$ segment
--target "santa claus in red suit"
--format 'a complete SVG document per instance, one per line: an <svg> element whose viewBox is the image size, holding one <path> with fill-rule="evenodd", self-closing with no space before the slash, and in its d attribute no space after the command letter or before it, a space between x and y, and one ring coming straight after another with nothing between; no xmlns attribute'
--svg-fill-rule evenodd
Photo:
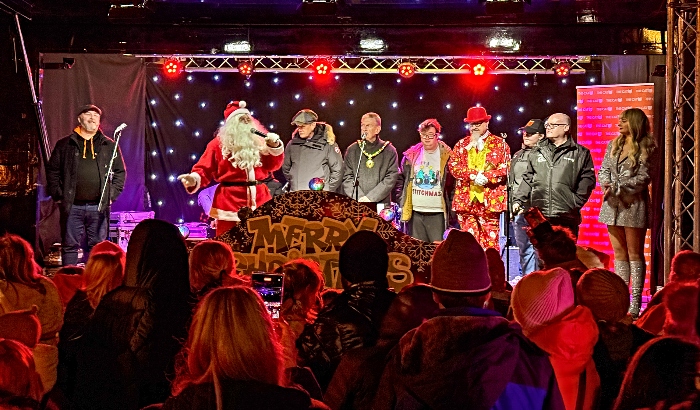
<svg viewBox="0 0 700 410"><path fill-rule="evenodd" d="M240 208L247 206L254 209L270 199L271 195L267 187L263 182L270 172L279 169L283 162L284 147L278 134L268 132L257 120L252 117L244 101L234 101L228 105L224 113L226 119L224 125L219 129L216 137L210 141L200 159L193 167L191 173L178 176L188 193L192 194L216 180L219 184L214 194L211 210L208 214L217 221L216 228L217 235L221 235L231 229L239 221L238 212ZM252 128L268 136L264 138L251 132Z"/></svg>

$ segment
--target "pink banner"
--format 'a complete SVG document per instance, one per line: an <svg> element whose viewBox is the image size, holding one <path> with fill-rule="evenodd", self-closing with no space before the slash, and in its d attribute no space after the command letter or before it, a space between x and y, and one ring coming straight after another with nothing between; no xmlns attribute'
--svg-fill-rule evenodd
<svg viewBox="0 0 700 410"><path fill-rule="evenodd" d="M577 87L577 142L590 149L597 174L603 159L608 142L619 136L617 123L621 112L629 108L638 108L644 111L653 124L654 119L653 110L654 86L650 83L632 84L589 86ZM588 246L609 254L613 260L613 252L606 225L598 222L598 218L602 197L602 192L599 182L590 199L581 211L583 220L580 229L578 244L582 246ZM648 230L645 245L645 255L649 272L651 248L650 243L650 234ZM645 279L644 294L649 296L649 273Z"/></svg>

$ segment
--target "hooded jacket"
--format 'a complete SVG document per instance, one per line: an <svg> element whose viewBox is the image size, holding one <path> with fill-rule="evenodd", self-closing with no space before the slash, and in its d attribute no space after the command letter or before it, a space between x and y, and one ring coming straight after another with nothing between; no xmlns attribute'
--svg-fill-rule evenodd
<svg viewBox="0 0 700 410"><path fill-rule="evenodd" d="M60 201L60 208L65 213L69 213L75 198L79 157L81 153L79 139L82 138L75 130L72 134L59 140L56 144L46 168L47 189L48 193L56 202ZM114 150L115 142L98 130L92 139L95 156L100 172L100 193L104 189L108 167ZM118 148L113 164L113 178L109 198L113 203L123 190L126 177L126 170L121 152ZM108 206L106 194L99 206L104 207Z"/></svg>
<svg viewBox="0 0 700 410"><path fill-rule="evenodd" d="M188 262L186 245L176 226L160 220L145 220L138 224L132 234L128 247L124 284L105 295L96 310L84 334L77 359L77 373L74 401L77 409L138 409L147 405L165 401L170 393L169 375L174 374L174 358L187 336L187 326L191 316L192 302L189 289Z"/></svg>
<svg viewBox="0 0 700 410"><path fill-rule="evenodd" d="M589 150L569 137L566 142L556 146L544 137L531 151L528 158L528 168L518 189L515 193L515 201L523 207L529 203L533 207L538 207L547 218L557 217L573 221L579 225L581 221L580 209L587 203L595 187L596 181L593 161Z"/></svg>
<svg viewBox="0 0 700 410"><path fill-rule="evenodd" d="M290 192L309 189L309 182L314 178L322 178L325 182L323 190L327 191L336 192L342 182L343 162L342 154L336 142L332 127L328 124L318 122L312 135L306 139L300 138L296 130L286 147L282 169L283 173L289 184Z"/></svg>
<svg viewBox="0 0 700 410"><path fill-rule="evenodd" d="M423 323L420 327L409 332L401 339L398 349L393 351L383 375L373 409L455 409L488 410L493 408L544 409L564 409L552 367L545 353L524 337L519 326L486 309L455 308L441 310L440 315Z"/></svg>
<svg viewBox="0 0 700 410"><path fill-rule="evenodd" d="M567 410L596 409L600 383L600 379L593 360L594 347L598 341L599 331L593 315L587 307L577 306L563 316L539 328L525 333L527 337L548 354L556 375L558 385Z"/></svg>

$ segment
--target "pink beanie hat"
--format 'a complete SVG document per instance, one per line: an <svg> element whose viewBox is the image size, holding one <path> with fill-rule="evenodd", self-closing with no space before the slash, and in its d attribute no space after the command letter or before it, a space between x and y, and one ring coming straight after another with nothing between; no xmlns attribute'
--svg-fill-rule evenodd
<svg viewBox="0 0 700 410"><path fill-rule="evenodd" d="M569 273L560 267L549 270L532 272L521 279L514 288L511 300L512 307L515 320L521 325L526 336L542 326L547 324L567 312L575 305L573 289Z"/></svg>

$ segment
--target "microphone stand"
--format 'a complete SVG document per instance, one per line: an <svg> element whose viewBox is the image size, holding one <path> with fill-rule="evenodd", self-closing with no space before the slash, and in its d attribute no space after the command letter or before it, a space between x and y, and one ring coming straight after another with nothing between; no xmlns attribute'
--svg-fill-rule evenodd
<svg viewBox="0 0 700 410"><path fill-rule="evenodd" d="M358 203L359 201L359 170L364 149L365 145L365 136L363 133L361 142L358 143L358 148L360 148L360 153L359 154L358 161L354 176L353 189L353 195ZM360 143L362 146L360 147Z"/></svg>
<svg viewBox="0 0 700 410"><path fill-rule="evenodd" d="M125 126L123 127L118 127L114 134L115 140L114 149L105 175L106 181L103 187L98 208L98 212L102 212L106 209L108 211L106 216L107 226L107 234L109 238L111 211L111 188L113 180L113 165L118 153L119 143L122 131ZM103 208L103 200L105 197L105 193L107 196L107 200L105 203L105 208Z"/></svg>

